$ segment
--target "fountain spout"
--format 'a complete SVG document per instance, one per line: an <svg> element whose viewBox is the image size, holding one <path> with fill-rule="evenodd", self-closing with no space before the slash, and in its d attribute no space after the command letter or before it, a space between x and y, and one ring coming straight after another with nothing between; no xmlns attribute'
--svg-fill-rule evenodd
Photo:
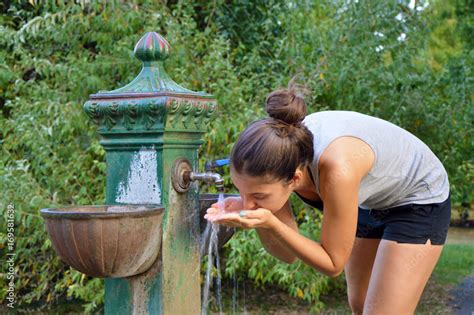
<svg viewBox="0 0 474 315"><path fill-rule="evenodd" d="M190 181L199 181L204 182L210 184L214 184L219 192L222 192L224 189L224 180L220 174L216 172L207 171L205 172L200 173L192 172L188 172L187 175Z"/></svg>
<svg viewBox="0 0 474 315"><path fill-rule="evenodd" d="M217 168L221 168L225 165L229 165L230 161L229 159L219 159L221 160L210 161L206 161L205 166L206 175L212 177L212 182L210 183L214 183L219 193L220 192L224 192L224 180L220 174L212 171Z"/></svg>

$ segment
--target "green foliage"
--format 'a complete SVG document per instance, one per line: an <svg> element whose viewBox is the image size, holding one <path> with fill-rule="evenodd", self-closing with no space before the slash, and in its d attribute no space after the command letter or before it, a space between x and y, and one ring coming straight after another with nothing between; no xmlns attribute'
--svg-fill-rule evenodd
<svg viewBox="0 0 474 315"><path fill-rule="evenodd" d="M174 48L166 66L175 81L192 90L204 90L215 95L220 105L218 116L208 131L201 153L202 160L226 156L239 133L251 121L264 116L262 103L268 92L287 83L294 74L301 73L302 79L314 93L307 99L311 111L330 109L356 110L392 121L415 134L431 147L448 169L454 203L472 203L474 182L472 109L473 93L472 11L468 1L436 1L420 12L407 7L408 2L357 1L212 1L181 1L164 4L144 1L75 1L19 1L0 4L0 145L1 226L5 226L7 204L12 203L16 209L16 285L19 304L26 305L39 300L50 303L65 295L85 300L89 311L103 303L103 281L88 278L64 265L53 252L39 214L40 208L76 204L99 204L104 202L105 174L105 157L93 125L82 112L82 105L91 93L118 88L131 81L140 71L140 61L132 59L132 48L143 33L153 30L163 34ZM276 284L286 288L293 295L315 303L314 309L321 309L320 295L341 284L343 280L330 280L300 263L286 266L265 253L252 232L240 232L233 238L226 250L226 275L245 274L260 285ZM302 233L318 240L320 217L297 204L295 208ZM6 237L2 230L0 237L3 258ZM0 298L4 299L6 286L2 277ZM397 39L403 32L406 40Z"/></svg>

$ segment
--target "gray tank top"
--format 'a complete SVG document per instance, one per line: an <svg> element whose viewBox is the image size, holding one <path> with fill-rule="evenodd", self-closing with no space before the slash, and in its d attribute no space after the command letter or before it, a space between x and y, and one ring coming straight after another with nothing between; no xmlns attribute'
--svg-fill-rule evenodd
<svg viewBox="0 0 474 315"><path fill-rule="evenodd" d="M380 210L412 203L420 204L439 203L445 201L449 194L449 184L447 174L441 162L429 148L417 137L405 130L387 121L374 117L351 111L324 111L309 115L305 118L304 123L314 136L314 157L312 171L316 184L318 194L320 194L318 165L320 157L329 144L339 137L348 136L356 137L367 143L372 149L375 155L375 162L369 173L362 179L359 191L359 207L367 209Z"/></svg>

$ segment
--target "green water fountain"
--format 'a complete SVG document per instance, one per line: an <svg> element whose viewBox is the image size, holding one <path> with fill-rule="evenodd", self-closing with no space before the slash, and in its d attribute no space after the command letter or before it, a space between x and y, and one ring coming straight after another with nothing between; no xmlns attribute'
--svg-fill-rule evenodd
<svg viewBox="0 0 474 315"><path fill-rule="evenodd" d="M135 46L134 55L144 64L141 72L130 84L112 91L103 91L92 95L84 105L85 112L97 124L100 141L106 152L107 173L106 182L106 206L76 206L41 210L54 249L65 262L80 271L91 276L105 278L105 314L197 314L201 313L200 274L200 244L202 224L202 213L209 205L217 200L217 195L199 195L197 182L202 181L216 185L219 189L223 189L223 179L209 167L205 172L198 172L198 150L203 141L203 136L217 107L216 100L209 94L187 90L174 82L165 71L164 63L171 51L169 43L159 34L151 32L144 35ZM219 236L221 246L232 234L233 230L223 230Z"/></svg>

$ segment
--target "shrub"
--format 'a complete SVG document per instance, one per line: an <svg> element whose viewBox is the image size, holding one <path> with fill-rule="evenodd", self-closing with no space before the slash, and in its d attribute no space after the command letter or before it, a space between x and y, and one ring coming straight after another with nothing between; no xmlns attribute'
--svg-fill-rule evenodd
<svg viewBox="0 0 474 315"><path fill-rule="evenodd" d="M159 5L152 1L131 2L124 1L63 3L59 2L21 1L0 3L0 67L0 144L2 153L0 157L1 225L5 226L7 204L14 204L16 211L16 285L20 306L40 301L50 305L64 295L85 300L87 310L92 310L103 302L103 282L98 279L91 279L64 265L53 252L39 214L39 208L73 204L99 204L104 202L105 174L105 157L93 124L83 114L82 105L91 93L123 86L139 74L140 62L132 58L131 49L145 31L158 31L169 40L174 50L166 66L174 80L193 90L204 90L215 94L220 106L218 116L209 129L200 152L202 161L227 155L238 134L250 121L263 116L263 100L270 90L285 85L295 73L302 73L306 83L313 92L308 101L311 111L330 109L356 110L392 121L417 135L431 147L448 169L454 204L472 203L474 170L472 158L472 86L472 39L469 35L469 8L467 2L458 1L453 5L439 0L420 11L406 7L409 2L352 1L221 1L172 1ZM226 249L227 261L225 268L227 275L244 273L260 285L273 284L287 288L291 294L315 303L314 309L323 308L318 296L343 280L333 282L301 264L286 266L264 253L253 231L236 234ZM301 232L317 239L320 226L320 217L295 202ZM0 298L6 298L6 286L2 277ZM1 231L0 244L5 244L6 235ZM453 30L459 31L459 35L449 39ZM450 18L450 25L443 24L446 18ZM233 190L227 178L226 187Z"/></svg>

